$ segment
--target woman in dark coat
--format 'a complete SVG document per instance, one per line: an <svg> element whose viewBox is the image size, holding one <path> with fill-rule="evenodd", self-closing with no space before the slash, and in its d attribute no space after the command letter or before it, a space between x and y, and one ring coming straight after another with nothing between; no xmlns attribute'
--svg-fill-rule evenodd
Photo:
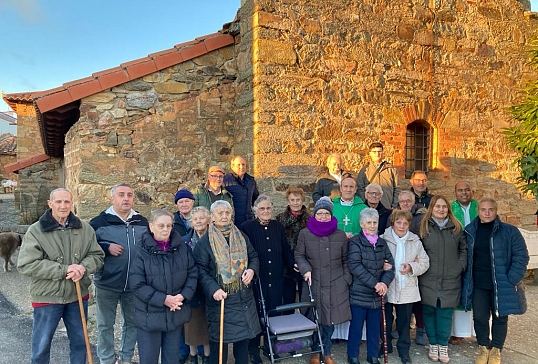
<svg viewBox="0 0 538 364"><path fill-rule="evenodd" d="M181 236L173 230L173 215L168 211L160 209L152 212L149 221L149 231L145 233L139 248L139 252L131 268L130 284L134 292L135 322L138 330L137 337L140 362L146 364L157 364L161 355L161 364L176 364L179 360L179 353L178 346L182 325L190 320L191 310L187 301L192 298L196 289L197 271L194 260L188 246L181 242Z"/></svg>
<svg viewBox="0 0 538 364"><path fill-rule="evenodd" d="M259 264L258 255L250 243L248 237L240 231L232 222L233 209L228 201L218 200L211 205L211 212L212 224L208 226L208 231L197 244L194 250L194 255L199 271L199 284L206 296L206 315L210 340L210 363L215 364L219 363L220 301L224 300L224 314L223 343L233 343L233 352L236 364L248 364L249 359L248 352L249 341L261 332L251 282L255 274L259 273ZM228 351L228 345L223 345L223 363L227 363Z"/></svg>
<svg viewBox="0 0 538 364"><path fill-rule="evenodd" d="M467 244L461 224L453 215L447 198L442 195L435 195L432 199L420 225L420 237L430 261L430 267L424 274L419 277L419 285L421 298L423 306L423 318L428 339L430 344L429 355L431 360L445 363L449 362L448 349L448 341L451 334L453 311L460 303L462 281L461 279L467 265Z"/></svg>
<svg viewBox="0 0 538 364"><path fill-rule="evenodd" d="M351 281L347 260L348 248L346 233L337 229L337 220L332 215L333 204L329 198L325 196L317 201L314 208L314 216L309 219L307 227L300 232L295 252L295 259L299 270L303 277L312 287L319 316L321 334L325 357L323 359L326 364L336 364L331 355L331 338L335 325L351 320L351 314L349 304L349 292L348 288ZM311 355L310 364L320 364L319 356ZM305 285L302 292L303 301L308 300L308 290ZM319 346L317 335L314 335L315 346Z"/></svg>
<svg viewBox="0 0 538 364"><path fill-rule="evenodd" d="M260 265L259 279L265 302L265 306L267 310L271 310L283 304L283 287L282 282L284 278L284 268L293 269L294 261L293 256L282 226L278 221L272 219L273 204L269 196L265 195L260 195L254 203L253 210L256 218L243 223L240 228L248 236L251 243L258 254ZM259 354L260 336L257 337L251 340L249 348L250 357L252 364L262 364ZM257 299L260 299L258 292L255 292Z"/></svg>
<svg viewBox="0 0 538 364"><path fill-rule="evenodd" d="M286 197L288 204L287 209L276 216L276 220L282 224L284 228L288 243L292 252L295 250L299 233L302 229L306 228L308 220L311 216L304 204L305 200L305 195L302 188L294 187L290 187L286 192ZM302 284L303 280L300 274L294 270L285 268L284 272L283 291L283 304L296 303L297 295L302 293Z"/></svg>

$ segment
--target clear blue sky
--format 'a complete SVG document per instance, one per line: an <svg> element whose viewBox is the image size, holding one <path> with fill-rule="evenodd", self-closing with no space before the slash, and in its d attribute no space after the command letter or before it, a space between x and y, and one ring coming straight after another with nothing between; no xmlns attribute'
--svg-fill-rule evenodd
<svg viewBox="0 0 538 364"><path fill-rule="evenodd" d="M220 30L223 24L232 21L240 5L240 0L70 0L0 0L0 27L2 31L0 61L0 89L7 93L44 90L60 86L64 83L88 76L95 72L117 66L121 63L143 57L151 53L170 48L177 44ZM0 133L8 132L15 133L17 129L0 120ZM0 99L0 111L6 111L10 108ZM532 9L538 12L538 0L532 0Z"/></svg>

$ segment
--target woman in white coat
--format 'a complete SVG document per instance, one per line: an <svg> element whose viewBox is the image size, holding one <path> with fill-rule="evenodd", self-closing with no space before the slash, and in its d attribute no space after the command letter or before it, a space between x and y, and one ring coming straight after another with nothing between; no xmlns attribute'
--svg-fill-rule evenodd
<svg viewBox="0 0 538 364"><path fill-rule="evenodd" d="M424 249L420 237L409 231L413 216L409 211L395 210L390 217L391 226L380 236L386 241L394 259L395 267L395 277L388 289L385 307L386 314L387 348L389 352L393 352L391 330L394 318L393 307L396 312L396 324L399 337L397 343L398 353L403 364L411 363L409 354L410 346L410 321L414 302L421 301L417 277L427 271L429 267L429 258Z"/></svg>

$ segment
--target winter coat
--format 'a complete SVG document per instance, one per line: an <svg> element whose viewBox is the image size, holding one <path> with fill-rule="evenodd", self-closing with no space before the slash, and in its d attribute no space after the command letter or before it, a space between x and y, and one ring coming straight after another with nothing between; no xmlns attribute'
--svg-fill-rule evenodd
<svg viewBox="0 0 538 364"><path fill-rule="evenodd" d="M104 264L101 270L97 271L94 276L94 284L100 288L116 292L130 291L130 287L128 286L130 266L136 257L137 249L137 244L141 241L142 237L148 230L148 223L146 218L136 212L128 221L124 221L116 215L109 213L110 208L100 213L97 217L90 220L90 224L94 230L99 244L105 253ZM123 253L118 256L111 255L108 249L111 243L120 244L124 249Z"/></svg>
<svg viewBox="0 0 538 364"><path fill-rule="evenodd" d="M257 311L256 304L251 283L247 286L242 285L241 290L235 293L229 294L225 300L224 331L224 337L223 342L228 343L240 341L253 338L261 332ZM208 330L211 341L219 342L220 314L220 301L214 300L213 295L217 290L222 288L220 281L220 275L217 274L217 265L210 244L208 234L204 234L195 247L194 252L194 256L199 272L199 285L202 289L205 295L206 301L206 316L208 324ZM248 258L248 269L252 269L257 276L259 269L260 264L257 253L252 246L247 236L243 234L245 239Z"/></svg>
<svg viewBox="0 0 538 364"><path fill-rule="evenodd" d="M388 209L380 202L375 209L376 209L379 215L378 228L379 235L383 234L386 228L390 226L390 220L389 222L390 214L391 216L393 210L392 209Z"/></svg>
<svg viewBox="0 0 538 364"><path fill-rule="evenodd" d="M490 250L492 265L494 296L494 305L496 313L501 316L506 316L512 314L522 314L526 312L527 305L522 285L522 281L526 273L527 265L529 261L529 255L525 241L519 230L514 226L500 221L499 217L496 217L490 242ZM462 305L466 310L470 309L473 293L473 260L474 246L478 225L481 221L476 217L465 229L468 247L467 268L463 284Z"/></svg>
<svg viewBox="0 0 538 364"><path fill-rule="evenodd" d="M233 200L233 205L235 212L235 222L236 226L240 226L244 222L254 218L254 214L252 210L252 205L259 195L257 184L253 176L252 176L247 173L246 172L241 180L235 173L230 173L224 176L223 185L229 193L231 193Z"/></svg>
<svg viewBox="0 0 538 364"><path fill-rule="evenodd" d="M284 276L284 268L292 269L295 262L282 225L277 220L270 220L269 225L262 225L258 219L252 219L242 224L240 228L249 238L252 245L258 254L258 258L260 262L259 278L267 310L273 309L283 304L283 287L282 283ZM258 300L260 295L255 292Z"/></svg>
<svg viewBox="0 0 538 364"><path fill-rule="evenodd" d="M321 197L326 196L332 197L331 196L331 193L335 192L339 196L339 190L340 186L333 176L327 171L317 181L314 190L312 194L313 202L317 202Z"/></svg>
<svg viewBox="0 0 538 364"><path fill-rule="evenodd" d="M455 224L450 220L445 227L441 229L431 218L428 222L429 226L429 232L426 236L422 237L423 246L430 260L430 267L424 274L419 277L419 284L422 303L431 306L436 307L438 297L440 300L441 308L455 308L460 304L461 298L462 275L466 269L467 263L467 245L464 232L454 233Z"/></svg>
<svg viewBox="0 0 538 364"><path fill-rule="evenodd" d="M348 250L346 233L338 229L328 236L320 237L313 234L309 229L305 228L299 233L298 240L294 255L301 275L311 271L312 289L317 309L319 314L320 324L325 325L333 325L342 323L351 319L351 313L349 303L349 285L352 281L348 266ZM308 301L308 286L303 284L302 301Z"/></svg>
<svg viewBox="0 0 538 364"><path fill-rule="evenodd" d="M419 204L423 206L424 207L428 208L433 195L428 193L428 189L427 189L422 193L419 196L414 190L412 186L410 189L413 193L415 196L415 204Z"/></svg>
<svg viewBox="0 0 538 364"><path fill-rule="evenodd" d="M72 280L66 280L68 265L77 264L84 266L85 272L80 282L82 295L86 296L91 282L90 275L102 267L103 263L104 253L96 241L95 234L92 228L73 214L69 214L68 220L69 224L66 228L61 228L49 209L40 217L39 221L31 225L24 236L17 263L18 271L31 279L30 292L33 303L50 303L63 304L77 301L76 287Z"/></svg>
<svg viewBox="0 0 538 364"><path fill-rule="evenodd" d="M138 328L145 331L172 331L177 329L182 325L190 320L191 314L191 308L188 302L193 296L196 289L198 273L190 248L182 242L179 233L172 231L170 238L170 248L164 252L157 244L151 233L147 231L142 238L137 256L131 268L130 284L134 292L134 313L135 323ZM180 294L185 298L180 310L172 311L164 303L166 296Z"/></svg>
<svg viewBox="0 0 538 364"><path fill-rule="evenodd" d="M209 193L213 193L208 189L206 184L202 184L197 190L195 190L193 194L195 198L194 207L203 206L210 210L211 204L211 199ZM232 195L222 186L221 189L221 194L219 199L229 202L233 209L234 207Z"/></svg>
<svg viewBox="0 0 538 364"><path fill-rule="evenodd" d="M400 286L399 282L396 278L401 267L395 267L395 278L389 286L387 294L387 301L394 304L403 304L421 301L418 282L418 277L428 270L429 266L429 258L424 249L420 238L411 232L405 242L405 257L404 262L410 264L412 271L406 275L407 277L405 286ZM392 234L393 228L389 227L381 237L386 241L391 253L396 258L397 244ZM418 262L414 261L418 258Z"/></svg>
<svg viewBox="0 0 538 364"><path fill-rule="evenodd" d="M375 285L380 282L385 283L388 288L394 277L394 261L386 242L383 238L378 238L375 248L368 240L362 232L352 238L349 242L349 250L348 254L349 268L353 277L349 292L350 300L351 305L363 307L369 309L376 309L381 307L381 297L374 289ZM391 269L386 271L382 269L386 260L392 265Z"/></svg>
<svg viewBox="0 0 538 364"><path fill-rule="evenodd" d="M292 215L291 211L289 206L286 207L286 210L276 216L276 220L282 224L284 228L288 243L290 246L292 254L295 250L299 233L302 229L306 228L307 222L311 215L310 214L305 206L303 205L300 213L296 216ZM291 279L295 279L296 281L303 280L299 273L285 267L284 272L284 276Z"/></svg>
<svg viewBox="0 0 538 364"><path fill-rule="evenodd" d="M356 194L365 202L365 187L371 183L377 183L382 187L383 193L381 203L389 208L398 208L398 197L400 191L398 187L398 174L396 168L390 163L384 161L379 173L371 180L370 179L379 167L370 162L360 170L357 176L357 190Z"/></svg>
<svg viewBox="0 0 538 364"><path fill-rule="evenodd" d="M180 236L184 236L189 234L194 230L191 228L187 228L184 221L183 220L180 215L180 211L178 211L174 213L174 224L173 229L178 232Z"/></svg>

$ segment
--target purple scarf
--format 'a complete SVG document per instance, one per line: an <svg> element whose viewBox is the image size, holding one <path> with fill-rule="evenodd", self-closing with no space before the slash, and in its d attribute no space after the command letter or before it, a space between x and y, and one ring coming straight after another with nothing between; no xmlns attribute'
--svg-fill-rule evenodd
<svg viewBox="0 0 538 364"><path fill-rule="evenodd" d="M337 223L338 225L337 219L333 216L330 221L324 222L320 222L316 220L314 216L309 218L307 224L307 228L315 235L321 237L328 236L332 234L337 228Z"/></svg>
<svg viewBox="0 0 538 364"><path fill-rule="evenodd" d="M154 237L154 239L156 242L158 247L160 247L163 251L167 251L170 247L170 239L169 237L166 241L162 241L156 240Z"/></svg>
<svg viewBox="0 0 538 364"><path fill-rule="evenodd" d="M367 234L363 229L362 232L363 234L369 242L375 247L378 240L378 234L372 235L374 236Z"/></svg>

